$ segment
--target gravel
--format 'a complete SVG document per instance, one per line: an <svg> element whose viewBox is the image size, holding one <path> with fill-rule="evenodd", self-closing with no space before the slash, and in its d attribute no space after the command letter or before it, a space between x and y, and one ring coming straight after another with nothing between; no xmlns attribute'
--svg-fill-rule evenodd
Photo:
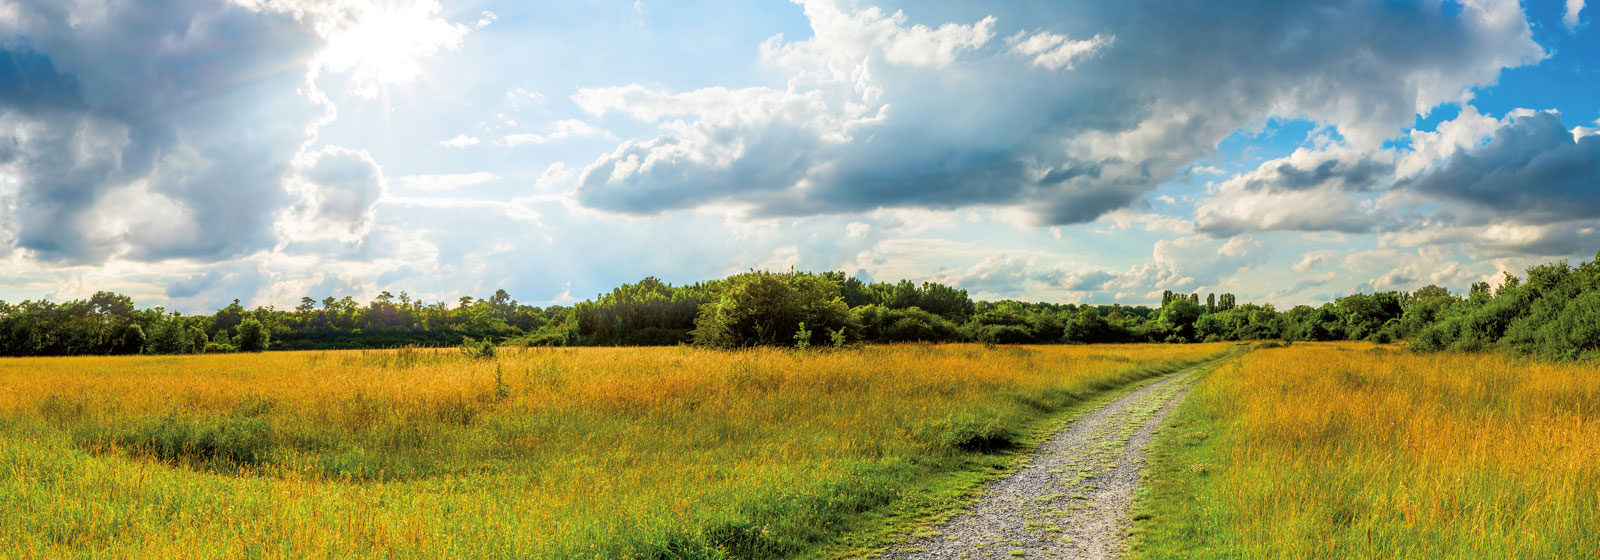
<svg viewBox="0 0 1600 560"><path fill-rule="evenodd" d="M892 559L1069 558L1105 559L1118 556L1131 524L1129 509L1144 461L1145 449L1161 420L1197 380L1194 368L1151 384L1072 422L1033 454L1013 474L987 487L969 508L936 527L920 530L907 542L892 546L883 557Z"/></svg>

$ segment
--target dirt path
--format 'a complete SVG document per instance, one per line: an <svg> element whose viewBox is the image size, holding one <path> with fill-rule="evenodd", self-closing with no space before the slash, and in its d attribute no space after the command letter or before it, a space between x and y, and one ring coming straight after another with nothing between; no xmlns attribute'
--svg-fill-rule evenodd
<svg viewBox="0 0 1600 560"><path fill-rule="evenodd" d="M919 531L911 541L890 548L884 559L919 559L1116 558L1131 524L1129 510L1147 445L1156 427L1197 378L1195 368L1146 386L1078 419L1038 449L1013 475L992 484L968 509L939 526Z"/></svg>

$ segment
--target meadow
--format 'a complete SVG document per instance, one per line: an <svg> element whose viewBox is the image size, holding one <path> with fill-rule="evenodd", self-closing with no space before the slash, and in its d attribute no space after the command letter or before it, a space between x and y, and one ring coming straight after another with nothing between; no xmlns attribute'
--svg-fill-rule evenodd
<svg viewBox="0 0 1600 560"><path fill-rule="evenodd" d="M809 352L768 348L732 351L691 348L504 348L486 360L449 349L0 359L0 558L83 557L689 558L805 556L878 544L911 519L948 506L1009 465L1017 448L1072 407L1225 352L1228 344L1049 346L1028 347L957 344L877 346Z"/></svg>
<svg viewBox="0 0 1600 560"><path fill-rule="evenodd" d="M1551 364L1498 353L1416 354L1393 347L1361 343L1296 343L1289 347L1259 349L1214 371L1194 389L1153 446L1146 488L1136 512L1135 558L1600 558L1600 392L1600 368L1582 364Z"/></svg>

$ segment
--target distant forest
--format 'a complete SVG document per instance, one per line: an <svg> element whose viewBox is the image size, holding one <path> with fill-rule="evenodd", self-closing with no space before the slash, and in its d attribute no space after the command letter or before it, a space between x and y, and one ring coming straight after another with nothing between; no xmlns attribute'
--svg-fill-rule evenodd
<svg viewBox="0 0 1600 560"><path fill-rule="evenodd" d="M1439 286L1345 296L1317 307L1301 305L1281 312L1270 305L1238 304L1233 294L1165 294L1160 307L975 301L963 290L931 282L866 283L841 273L754 272L678 287L651 277L574 305L540 307L520 304L501 289L487 299L463 297L454 303L429 303L385 291L364 305L349 298L304 299L294 309L245 308L236 301L210 315L187 316L158 307L139 309L128 296L102 291L87 300L0 302L0 356L149 354L458 345L469 339L515 345L576 346L696 345L723 348L758 346L828 347L870 342L978 342L1000 344L1229 341L1279 339L1293 341L1366 340L1383 343L1406 339L1415 351L1468 351L1498 347L1551 359L1578 359L1600 350L1600 265L1590 261L1574 267L1563 261L1531 267L1524 278L1509 274L1496 290L1481 281L1461 295Z"/></svg>

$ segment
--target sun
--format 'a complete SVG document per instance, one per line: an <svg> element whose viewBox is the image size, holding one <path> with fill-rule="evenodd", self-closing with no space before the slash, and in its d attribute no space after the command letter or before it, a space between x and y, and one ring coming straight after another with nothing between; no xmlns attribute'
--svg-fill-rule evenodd
<svg viewBox="0 0 1600 560"><path fill-rule="evenodd" d="M333 73L349 73L348 92L361 97L374 98L387 88L409 84L417 79L423 72L422 60L443 50L449 51L458 49L464 36L472 30L469 26L450 22L440 17L441 6L435 0L417 0L404 2L377 2L362 6L355 23L334 33L319 58L322 67Z"/></svg>

